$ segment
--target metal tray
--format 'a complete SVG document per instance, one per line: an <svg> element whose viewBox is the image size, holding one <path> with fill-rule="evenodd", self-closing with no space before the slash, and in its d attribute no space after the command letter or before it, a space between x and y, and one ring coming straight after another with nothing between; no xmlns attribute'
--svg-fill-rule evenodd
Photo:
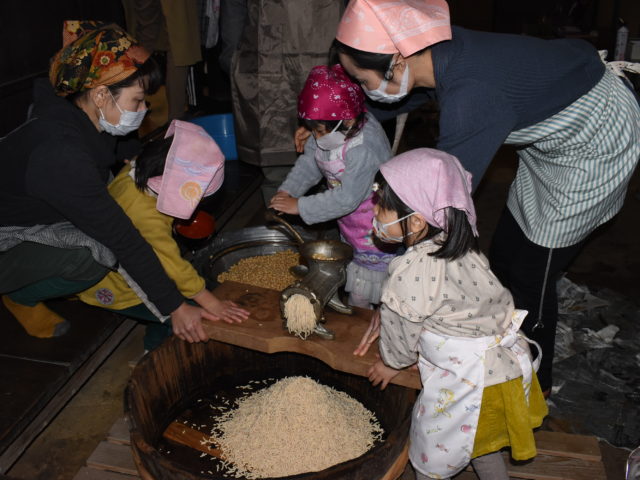
<svg viewBox="0 0 640 480"><path fill-rule="evenodd" d="M281 251L288 250L297 251L297 245L290 236L284 233L277 228L273 229L265 226L250 227L234 231L221 233L214 238L209 245L193 253L189 259L201 276L205 278L208 288L213 288L218 285L217 276L228 269L240 260L248 257L273 254ZM298 227L299 232L305 241L317 239L318 231L304 230ZM323 238L335 237L335 232L328 232L323 235Z"/></svg>

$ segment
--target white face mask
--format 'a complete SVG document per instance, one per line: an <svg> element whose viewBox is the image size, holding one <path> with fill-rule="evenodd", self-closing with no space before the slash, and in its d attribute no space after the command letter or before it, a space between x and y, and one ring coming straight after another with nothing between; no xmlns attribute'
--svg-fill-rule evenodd
<svg viewBox="0 0 640 480"><path fill-rule="evenodd" d="M409 214L391 222L381 224L374 215L372 223L373 227L374 235L382 241L386 243L399 243L403 242L405 237L416 233L414 232L410 232L403 236L394 236L390 234L387 229L388 227L397 223L413 215L414 213Z"/></svg>
<svg viewBox="0 0 640 480"><path fill-rule="evenodd" d="M346 137L345 133L339 132L337 131L342 123L341 119L334 129L329 133L319 138L316 138L316 143L319 148L323 150L332 150L343 146L346 141Z"/></svg>
<svg viewBox="0 0 640 480"><path fill-rule="evenodd" d="M109 92L116 106L121 113L119 123L116 125L109 123L106 119L101 109L99 109L101 117L99 119L99 124L103 130L112 135L117 136L124 136L138 129L140 126L147 112L147 109L134 112L121 109L111 92Z"/></svg>
<svg viewBox="0 0 640 480"><path fill-rule="evenodd" d="M384 103L394 103L403 99L408 93L408 89L409 67L407 62L402 76L399 92L394 94L390 94L385 91L388 85L388 81L384 78L377 89L373 90L368 90L365 86L362 87L367 96L373 100ZM392 71L394 65L393 60L389 67L389 71Z"/></svg>

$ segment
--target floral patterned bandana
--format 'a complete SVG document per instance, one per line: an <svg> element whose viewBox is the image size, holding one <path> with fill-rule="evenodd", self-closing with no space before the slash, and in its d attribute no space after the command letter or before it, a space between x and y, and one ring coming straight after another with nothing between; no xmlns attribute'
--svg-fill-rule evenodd
<svg viewBox="0 0 640 480"><path fill-rule="evenodd" d="M65 96L90 89L100 85L111 85L123 80L135 72L149 57L150 53L136 42L133 38L117 25L96 21L65 21L63 29L63 48L55 55L50 66L49 77L51 83L59 96Z"/></svg>

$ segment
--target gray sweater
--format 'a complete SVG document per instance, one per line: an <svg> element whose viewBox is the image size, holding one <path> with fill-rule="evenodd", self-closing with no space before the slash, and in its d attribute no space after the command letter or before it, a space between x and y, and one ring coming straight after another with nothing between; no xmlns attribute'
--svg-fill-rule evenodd
<svg viewBox="0 0 640 480"><path fill-rule="evenodd" d="M340 218L353 212L370 194L375 175L381 165L391 158L390 146L385 133L380 124L371 114L367 113L365 125L357 136L350 140L345 153L345 170L341 178L341 185L318 194L302 197L306 192L324 177L317 165L315 158L317 147L315 140L310 137L306 143L304 153L298 157L294 166L279 189L299 199L298 206L301 218L308 224L312 224ZM330 151L318 150L322 160L328 161Z"/></svg>

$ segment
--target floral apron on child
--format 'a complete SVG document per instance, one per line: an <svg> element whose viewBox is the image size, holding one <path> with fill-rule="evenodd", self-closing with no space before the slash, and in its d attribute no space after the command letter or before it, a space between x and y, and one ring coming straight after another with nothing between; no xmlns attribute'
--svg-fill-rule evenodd
<svg viewBox="0 0 640 480"><path fill-rule="evenodd" d="M485 374L484 360L487 350L500 346L511 349L516 355L523 374L522 380L527 400L528 399L533 370L538 368L540 354L533 365L527 350L518 339L528 340L518 331L527 311L515 310L510 328L501 336L473 337L456 337L437 334L423 329L419 341L421 354L418 362L423 388L414 407L410 434L411 442L409 455L414 468L431 478L449 478L465 468L471 459L483 395Z"/></svg>
<svg viewBox="0 0 640 480"><path fill-rule="evenodd" d="M374 214L374 194L372 193L351 213L338 219L340 232L345 241L353 247L354 251L353 261L360 266L373 270L386 272L389 264L394 255L379 250L373 243L372 221ZM320 149L316 149L315 159L317 164L327 181L330 188L340 187L341 183L341 178L345 170L344 155L352 139L346 142L342 147L329 151L329 160L321 159Z"/></svg>

